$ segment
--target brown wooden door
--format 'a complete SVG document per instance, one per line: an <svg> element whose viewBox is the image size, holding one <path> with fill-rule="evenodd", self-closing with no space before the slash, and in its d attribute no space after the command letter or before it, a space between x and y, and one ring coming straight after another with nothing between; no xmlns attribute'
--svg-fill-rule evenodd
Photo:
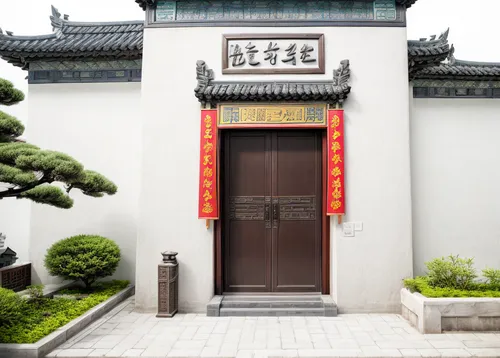
<svg viewBox="0 0 500 358"><path fill-rule="evenodd" d="M321 272L321 135L315 131L294 131L236 131L226 132L224 144L223 212L224 220L223 240L224 250L224 288L226 292L320 292Z"/></svg>

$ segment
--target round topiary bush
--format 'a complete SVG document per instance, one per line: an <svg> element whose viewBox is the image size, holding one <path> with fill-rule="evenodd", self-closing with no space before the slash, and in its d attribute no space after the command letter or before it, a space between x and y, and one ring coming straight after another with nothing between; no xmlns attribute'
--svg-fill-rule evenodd
<svg viewBox="0 0 500 358"><path fill-rule="evenodd" d="M88 290L94 282L100 278L112 275L118 266L120 259L120 250L114 241L100 236L86 235L80 235L61 240L52 245L47 252L45 259L45 266L48 270L50 275L57 276L70 280L81 280Z"/></svg>
<svg viewBox="0 0 500 358"><path fill-rule="evenodd" d="M0 288L0 327L6 327L10 326L14 324L22 318L25 308L25 301L17 294L14 291L2 288Z"/></svg>

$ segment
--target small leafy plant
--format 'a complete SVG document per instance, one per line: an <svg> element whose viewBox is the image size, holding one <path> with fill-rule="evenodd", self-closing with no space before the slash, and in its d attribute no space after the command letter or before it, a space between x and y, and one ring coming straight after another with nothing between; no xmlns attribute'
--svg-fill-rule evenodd
<svg viewBox="0 0 500 358"><path fill-rule="evenodd" d="M85 286L88 291L98 279L112 275L118 266L120 259L120 249L114 241L100 236L88 235L80 235L57 241L48 251L45 258L45 265L51 275L61 277L68 280L80 280Z"/></svg>
<svg viewBox="0 0 500 358"><path fill-rule="evenodd" d="M42 285L32 285L27 287L27 291L30 301L34 302L38 302L39 301L44 297L44 293L43 292L44 286Z"/></svg>
<svg viewBox="0 0 500 358"><path fill-rule="evenodd" d="M486 279L488 284L492 285L497 286L500 288L500 270L498 269L487 268L482 271L483 275Z"/></svg>
<svg viewBox="0 0 500 358"><path fill-rule="evenodd" d="M404 287L413 292L417 292L427 297L500 297L500 270L488 268L482 271L485 281L476 280L477 276L474 266L474 260L471 258L461 258L458 256L449 255L451 256L438 258L426 263L428 274L424 276L413 278L404 279Z"/></svg>
<svg viewBox="0 0 500 358"><path fill-rule="evenodd" d="M458 255L456 256L451 255L447 257L437 258L425 264L428 270L428 275L429 285L436 287L469 290L477 277L476 271L473 265L475 261L471 258L460 258Z"/></svg>

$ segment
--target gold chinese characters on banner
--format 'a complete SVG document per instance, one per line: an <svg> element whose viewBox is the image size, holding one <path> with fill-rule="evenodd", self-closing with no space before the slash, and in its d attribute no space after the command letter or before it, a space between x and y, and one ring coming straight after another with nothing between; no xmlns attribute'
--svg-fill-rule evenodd
<svg viewBox="0 0 500 358"><path fill-rule="evenodd" d="M345 177L344 154L344 115L343 110L330 110L328 113L328 129L327 133L328 137L328 178L327 183L328 187L327 208L327 215L338 215L340 216L345 214Z"/></svg>
<svg viewBox="0 0 500 358"><path fill-rule="evenodd" d="M198 210L200 219L211 219L215 220L219 218L218 199L217 176L217 127L216 122L217 114L217 110L201 110L201 126L200 149L200 165L199 188L199 208Z"/></svg>
<svg viewBox="0 0 500 358"><path fill-rule="evenodd" d="M326 105L322 104L311 104L307 105L293 104L274 106L244 105L224 105L220 106L220 114L218 122L218 127L243 127L247 126L276 127L291 127L312 126L325 127L327 114Z"/></svg>

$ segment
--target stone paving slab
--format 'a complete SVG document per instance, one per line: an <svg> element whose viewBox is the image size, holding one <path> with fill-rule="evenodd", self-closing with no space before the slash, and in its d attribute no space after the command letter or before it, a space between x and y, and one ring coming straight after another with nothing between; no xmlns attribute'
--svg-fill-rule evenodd
<svg viewBox="0 0 500 358"><path fill-rule="evenodd" d="M123 303L111 313L92 324L82 332L60 346L46 357L60 358L73 357L147 357L156 358L160 357L247 358L320 358L341 357L348 358L375 357L434 358L451 357L500 357L500 333L463 333L421 334L399 315L385 314L352 314L335 317L209 317L199 314L179 314L172 318L156 318L154 314L142 314L134 311L133 297Z"/></svg>

